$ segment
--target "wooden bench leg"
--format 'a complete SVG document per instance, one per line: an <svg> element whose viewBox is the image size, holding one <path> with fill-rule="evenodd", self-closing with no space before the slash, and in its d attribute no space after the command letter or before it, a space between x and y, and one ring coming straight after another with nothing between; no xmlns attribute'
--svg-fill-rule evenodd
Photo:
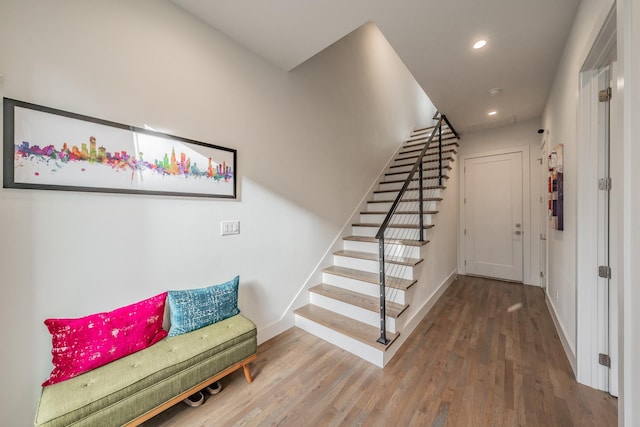
<svg viewBox="0 0 640 427"><path fill-rule="evenodd" d="M252 382L252 379L250 371L249 365L248 363L243 365L244 374L247 382L250 383Z"/></svg>

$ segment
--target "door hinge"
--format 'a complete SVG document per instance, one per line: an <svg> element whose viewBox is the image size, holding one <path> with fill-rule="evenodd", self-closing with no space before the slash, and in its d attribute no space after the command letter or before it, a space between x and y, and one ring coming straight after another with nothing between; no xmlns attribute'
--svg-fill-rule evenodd
<svg viewBox="0 0 640 427"><path fill-rule="evenodd" d="M464 265L466 266L467 265L467 261L465 259L464 261Z"/></svg>
<svg viewBox="0 0 640 427"><path fill-rule="evenodd" d="M464 230L464 235L468 234L467 233L466 227Z"/></svg>
<svg viewBox="0 0 640 427"><path fill-rule="evenodd" d="M598 181L598 189L601 190L610 191L612 186L612 182L610 177L606 177L608 178L600 178Z"/></svg>
<svg viewBox="0 0 640 427"><path fill-rule="evenodd" d="M611 367L611 360L609 355L600 353L599 356L599 364L609 368Z"/></svg>
<svg viewBox="0 0 640 427"><path fill-rule="evenodd" d="M544 234L540 233L540 240L544 241L546 240L546 236Z"/></svg>
<svg viewBox="0 0 640 427"><path fill-rule="evenodd" d="M599 266L598 269L598 276L602 278L605 278L610 279L611 277L611 268L608 266Z"/></svg>
<svg viewBox="0 0 640 427"><path fill-rule="evenodd" d="M539 274L542 279L544 276L544 274L541 270Z"/></svg>
<svg viewBox="0 0 640 427"><path fill-rule="evenodd" d="M598 95L599 102L606 102L610 101L612 93L611 89L609 86L608 88L601 90Z"/></svg>

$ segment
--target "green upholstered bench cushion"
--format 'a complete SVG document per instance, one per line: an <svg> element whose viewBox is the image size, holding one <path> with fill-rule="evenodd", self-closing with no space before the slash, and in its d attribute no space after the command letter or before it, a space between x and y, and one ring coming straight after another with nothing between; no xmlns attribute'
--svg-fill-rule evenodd
<svg viewBox="0 0 640 427"><path fill-rule="evenodd" d="M143 414L240 361L256 353L257 347L256 327L250 320L239 314L214 324L176 337L169 337L150 347L68 380L43 388L36 416L35 426L121 425Z"/></svg>

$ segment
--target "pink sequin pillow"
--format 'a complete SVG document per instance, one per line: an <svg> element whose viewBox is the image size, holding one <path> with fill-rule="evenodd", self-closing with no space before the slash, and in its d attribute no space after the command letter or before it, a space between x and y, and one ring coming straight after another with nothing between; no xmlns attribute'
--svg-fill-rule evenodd
<svg viewBox="0 0 640 427"><path fill-rule="evenodd" d="M167 293L166 292L147 299L109 312L99 313L80 318L68 319L48 319L44 322L52 336L52 360L54 368L49 377L42 385L46 386L63 381L150 346L167 336L167 331L162 329L163 317Z"/></svg>

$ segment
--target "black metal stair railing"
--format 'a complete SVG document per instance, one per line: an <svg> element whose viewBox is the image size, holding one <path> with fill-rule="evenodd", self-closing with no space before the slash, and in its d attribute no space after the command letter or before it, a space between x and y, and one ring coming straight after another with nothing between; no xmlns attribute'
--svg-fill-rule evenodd
<svg viewBox="0 0 640 427"><path fill-rule="evenodd" d="M442 186L442 171L443 167L442 144L442 126L444 122L457 139L459 136L444 114L435 113L437 114L433 117L438 121L426 142L418 157L380 227L375 237L378 239L379 259L380 305L380 336L376 341L385 345L390 343L386 336L386 284L385 261L385 232L389 226L393 217L417 170L418 174L419 185L418 189L419 217L419 241L424 243L424 204L423 159L427 151L430 147L436 135L438 136L438 186Z"/></svg>

